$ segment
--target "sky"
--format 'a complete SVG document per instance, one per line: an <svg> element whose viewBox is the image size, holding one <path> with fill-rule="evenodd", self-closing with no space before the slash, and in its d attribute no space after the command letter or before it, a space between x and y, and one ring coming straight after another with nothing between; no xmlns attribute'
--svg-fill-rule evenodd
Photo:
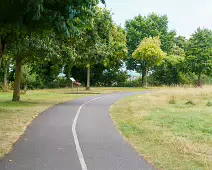
<svg viewBox="0 0 212 170"><path fill-rule="evenodd" d="M111 10L113 14L113 19L116 24L124 26L124 24L127 19L131 19L139 14L143 15L147 15L150 13L154 12L161 15L167 14L169 21L169 30L175 29L178 35L182 35L188 37L199 27L202 27L212 29L212 0L106 0L107 5L107 9Z"/></svg>

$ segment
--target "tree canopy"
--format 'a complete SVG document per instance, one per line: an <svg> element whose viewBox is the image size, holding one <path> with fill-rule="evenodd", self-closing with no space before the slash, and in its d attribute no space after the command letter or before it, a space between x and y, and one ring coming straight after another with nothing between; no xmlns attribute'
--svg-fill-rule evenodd
<svg viewBox="0 0 212 170"><path fill-rule="evenodd" d="M203 73L206 74L211 74L212 64L212 31L208 29L204 29L198 28L194 34L191 37L188 42L187 47L186 53L187 55L185 62L186 69L189 71L196 73L198 76L198 86L202 85L201 84L201 76Z"/></svg>
<svg viewBox="0 0 212 170"><path fill-rule="evenodd" d="M142 73L142 78L144 78L144 77L146 73L146 68L145 63L139 62L139 64L137 60L133 59L132 54L143 39L146 38L159 36L161 41L161 47L163 51L169 53L175 43L175 35L176 35L175 31L169 31L168 26L168 17L165 15L160 15L153 13L152 13L147 16L143 16L139 15L130 20L126 20L125 26L127 34L127 45L129 53L129 57L124 61L126 61L127 69L132 70L134 70L140 73ZM142 79L142 85L144 81L144 80L145 79Z"/></svg>
<svg viewBox="0 0 212 170"><path fill-rule="evenodd" d="M87 88L89 89L91 85L112 85L116 86L121 84L126 85L140 85L140 79L135 83L131 83L128 77L128 70L133 70L141 74L142 86L144 83L144 78L148 76L149 82L155 85L159 85L163 84L167 85L187 83L193 83L193 80L198 80L198 85L201 85L201 79L207 77L211 78L212 60L212 31L204 28L198 28L196 32L188 39L180 35L176 35L176 31L168 29L168 16L151 13L146 16L139 15L125 22L124 28L113 23L111 11L98 7L99 2L106 4L104 0L70 0L66 1L54 0L2 0L0 4L0 81L3 82L3 88L12 87L14 91L13 100L18 102L20 98L20 89L27 88L42 88L65 87L70 85L70 77L74 77L85 85L87 80Z"/></svg>
<svg viewBox="0 0 212 170"><path fill-rule="evenodd" d="M155 37L151 38L151 37L149 38L145 38L143 39L138 47L132 55L133 58L140 62L144 63L146 70L146 76L148 73L148 68L149 68L155 65L160 63L163 59L165 57L166 53L163 52L161 48L161 42L159 38L160 37ZM147 83L146 86L147 88Z"/></svg>

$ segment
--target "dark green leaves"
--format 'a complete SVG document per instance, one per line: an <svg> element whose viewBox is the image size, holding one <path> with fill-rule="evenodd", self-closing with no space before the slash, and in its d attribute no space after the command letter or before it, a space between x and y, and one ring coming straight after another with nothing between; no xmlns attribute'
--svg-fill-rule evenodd
<svg viewBox="0 0 212 170"><path fill-rule="evenodd" d="M187 56L185 64L187 69L195 73L207 73L212 67L212 31L207 29L202 29L198 28L197 30L192 36L188 42L187 49Z"/></svg>

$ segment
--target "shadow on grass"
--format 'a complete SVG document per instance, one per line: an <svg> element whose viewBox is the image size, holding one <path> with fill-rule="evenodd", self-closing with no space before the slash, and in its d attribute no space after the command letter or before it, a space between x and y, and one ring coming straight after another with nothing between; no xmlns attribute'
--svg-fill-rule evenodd
<svg viewBox="0 0 212 170"><path fill-rule="evenodd" d="M39 105L41 103L37 102L23 101L16 102L10 101L6 101L4 102L0 102L0 107L26 107Z"/></svg>

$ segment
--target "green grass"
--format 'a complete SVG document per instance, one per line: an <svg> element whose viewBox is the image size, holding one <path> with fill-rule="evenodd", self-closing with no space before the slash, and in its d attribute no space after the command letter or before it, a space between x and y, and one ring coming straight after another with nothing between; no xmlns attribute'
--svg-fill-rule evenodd
<svg viewBox="0 0 212 170"><path fill-rule="evenodd" d="M2 157L7 153L9 152L12 147L13 143L22 135L26 128L37 115L52 106L59 103L77 98L84 96L83 94L78 95L78 94L73 95L71 94L62 94L43 90L41 91L30 91L26 94L21 96L21 102L13 102L11 101L12 95L11 93L0 93L0 148L0 157Z"/></svg>
<svg viewBox="0 0 212 170"><path fill-rule="evenodd" d="M121 132L137 151L142 155L150 162L154 164L158 169L177 170L210 170L212 166L212 107L210 104L212 97L212 87L209 86L201 89L183 88L170 88L156 91L146 95L141 95L128 98L120 101L111 107L111 113L114 120Z"/></svg>
<svg viewBox="0 0 212 170"><path fill-rule="evenodd" d="M71 94L71 88L66 88L62 89L49 89L39 90L27 91L27 94L21 96L21 102L11 102L12 97L12 93L6 93L0 92L0 158L10 151L13 145L21 135L22 135L26 128L36 116L40 113L56 104L63 102L72 100L81 97L88 95L103 93L107 93L127 91L140 91L142 88L92 88L89 92L84 90L84 88L80 88L80 92L83 94ZM76 92L76 87L73 91Z"/></svg>

